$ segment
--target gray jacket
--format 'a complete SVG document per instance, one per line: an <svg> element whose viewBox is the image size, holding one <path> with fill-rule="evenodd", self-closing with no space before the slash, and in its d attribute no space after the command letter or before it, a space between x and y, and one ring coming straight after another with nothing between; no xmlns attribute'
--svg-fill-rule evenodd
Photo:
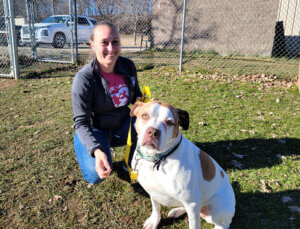
<svg viewBox="0 0 300 229"><path fill-rule="evenodd" d="M100 73L100 67L95 57L76 74L72 86L72 99L74 126L80 140L83 144L90 155L93 155L94 150L98 148L102 149L101 145L94 136L92 129L95 128L102 130L111 129L118 129L121 125L124 119L129 116L130 110L128 105L135 102L137 98L142 96L138 83L136 69L134 63L130 60L123 57L119 57L116 63L114 70L115 73L125 76L125 81L129 91L129 102L124 106L116 108L115 107L110 94L107 83L103 76Z"/></svg>

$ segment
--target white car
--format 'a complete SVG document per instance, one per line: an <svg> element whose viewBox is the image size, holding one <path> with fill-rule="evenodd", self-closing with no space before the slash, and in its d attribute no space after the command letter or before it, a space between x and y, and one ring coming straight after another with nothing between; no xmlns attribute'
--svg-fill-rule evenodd
<svg viewBox="0 0 300 229"><path fill-rule="evenodd" d="M46 19L40 23L34 24L35 36L37 45L42 43L51 44L56 48L63 48L66 43L71 43L71 32L69 23L70 23L70 15L55 15ZM83 16L77 16L77 31L78 43L88 43L91 30L97 22L95 19ZM29 26L27 24L22 26L21 31L21 42L25 44L31 43Z"/></svg>

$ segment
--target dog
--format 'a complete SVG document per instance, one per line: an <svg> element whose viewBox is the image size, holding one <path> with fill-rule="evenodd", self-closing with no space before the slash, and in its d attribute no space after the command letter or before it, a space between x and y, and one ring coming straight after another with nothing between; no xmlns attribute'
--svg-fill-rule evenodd
<svg viewBox="0 0 300 229"><path fill-rule="evenodd" d="M133 156L131 164L133 171L137 172L137 181L145 190L150 195L152 206L152 214L144 223L143 228L148 229L155 229L159 224L161 218L160 209L160 203L166 206L177 207L168 212L168 218L176 218L187 213L189 222L189 229L197 229L201 227L200 222L200 216L210 223L214 224L216 229L224 229L229 227L235 212L235 196L230 181L225 172L216 161L186 138L181 134L180 125L186 130L188 127L188 113L177 109L167 103L153 101L146 103L137 102L133 105L130 113L131 117L136 116L135 127L138 135L137 146Z"/></svg>

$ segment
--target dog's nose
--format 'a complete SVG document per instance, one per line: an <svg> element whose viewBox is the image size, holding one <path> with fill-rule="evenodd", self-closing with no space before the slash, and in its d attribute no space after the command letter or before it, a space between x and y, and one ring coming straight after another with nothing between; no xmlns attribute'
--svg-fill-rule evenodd
<svg viewBox="0 0 300 229"><path fill-rule="evenodd" d="M160 137L161 131L158 129L152 128L154 127L150 127L146 130L146 134L150 137L154 139L158 139Z"/></svg>

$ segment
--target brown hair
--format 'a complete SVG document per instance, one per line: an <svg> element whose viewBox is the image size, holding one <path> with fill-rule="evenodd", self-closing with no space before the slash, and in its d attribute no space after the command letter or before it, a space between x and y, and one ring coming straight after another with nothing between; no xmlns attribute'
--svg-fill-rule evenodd
<svg viewBox="0 0 300 229"><path fill-rule="evenodd" d="M117 26L111 22L107 21L98 21L94 27L93 28L90 35L89 41L94 41L95 32L98 27L103 26L107 26L112 29L119 35L119 31Z"/></svg>

